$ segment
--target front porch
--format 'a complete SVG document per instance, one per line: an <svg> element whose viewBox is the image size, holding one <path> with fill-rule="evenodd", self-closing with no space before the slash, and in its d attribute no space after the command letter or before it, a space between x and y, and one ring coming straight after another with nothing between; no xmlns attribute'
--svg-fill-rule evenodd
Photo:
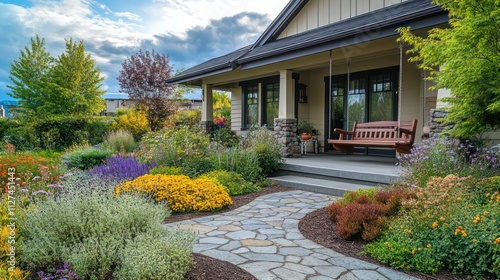
<svg viewBox="0 0 500 280"><path fill-rule="evenodd" d="M280 170L267 179L279 184L309 191L339 196L348 191L352 191L362 188L368 188L383 184L389 184L399 178L401 170L397 165L397 159L392 157L385 157L361 155L348 155L332 152L328 153L312 154L298 158L286 158L284 163Z"/></svg>

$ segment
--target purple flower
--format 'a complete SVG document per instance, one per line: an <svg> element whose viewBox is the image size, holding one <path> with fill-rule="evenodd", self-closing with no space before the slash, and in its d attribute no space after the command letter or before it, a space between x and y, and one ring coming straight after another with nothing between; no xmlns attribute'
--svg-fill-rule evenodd
<svg viewBox="0 0 500 280"><path fill-rule="evenodd" d="M49 195L49 193L43 190L39 190L34 192L33 191L32 195L35 196L39 194L42 194Z"/></svg>

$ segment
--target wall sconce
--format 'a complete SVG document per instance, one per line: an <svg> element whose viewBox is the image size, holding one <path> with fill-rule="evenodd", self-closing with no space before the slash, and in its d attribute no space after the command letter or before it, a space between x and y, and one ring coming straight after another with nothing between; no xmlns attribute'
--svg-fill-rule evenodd
<svg viewBox="0 0 500 280"><path fill-rule="evenodd" d="M303 84L298 84L298 95L299 97L298 102L301 103L306 103L308 102L307 91L307 85Z"/></svg>

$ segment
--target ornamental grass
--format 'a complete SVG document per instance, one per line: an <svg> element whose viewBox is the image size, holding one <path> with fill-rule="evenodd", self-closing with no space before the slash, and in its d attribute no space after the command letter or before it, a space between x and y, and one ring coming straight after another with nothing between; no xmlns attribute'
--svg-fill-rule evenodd
<svg viewBox="0 0 500 280"><path fill-rule="evenodd" d="M158 202L166 200L170 208L174 212L194 212L217 211L232 204L232 199L222 186L207 179L191 179L187 176L183 175L153 175L147 174L130 181L123 183L115 188L115 195L119 195L123 193L144 193L150 195Z"/></svg>

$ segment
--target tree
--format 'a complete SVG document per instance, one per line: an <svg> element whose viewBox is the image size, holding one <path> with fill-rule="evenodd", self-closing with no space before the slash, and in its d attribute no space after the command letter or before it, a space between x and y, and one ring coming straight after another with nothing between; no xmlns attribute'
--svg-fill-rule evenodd
<svg viewBox="0 0 500 280"><path fill-rule="evenodd" d="M66 51L56 59L50 56L45 47L45 40L37 37L31 39L31 49L26 46L19 59L11 62L11 74L10 78L14 85L7 85L12 91L9 95L17 99L24 114L33 117L43 117L55 115L90 115L97 114L106 107L102 95L106 92L101 89L103 78L99 69L89 54L85 54L83 42L76 43L71 39L66 41Z"/></svg>
<svg viewBox="0 0 500 280"><path fill-rule="evenodd" d="M47 75L54 63L54 58L50 56L50 53L46 51L45 40L36 35L35 39L31 38L31 48L26 47L20 51L21 55L18 60L14 60L11 64L10 79L14 85L6 85L13 91L7 94L18 100L19 106L24 113L36 112L39 107L43 105L47 97L48 85Z"/></svg>
<svg viewBox="0 0 500 280"><path fill-rule="evenodd" d="M213 94L213 105L214 115L218 117L222 117L228 121L230 121L231 113L231 103L230 98L227 92L221 91L214 91Z"/></svg>
<svg viewBox="0 0 500 280"><path fill-rule="evenodd" d="M400 40L411 45L410 54L414 55L409 61L417 62L420 68L431 72L430 79L436 83L433 89L446 88L451 90L452 96L443 100L450 103L448 120L456 125L449 133L453 136L463 138L470 138L479 133L499 128L500 124L500 4L498 0L433 0L450 14L449 28L436 28L431 30L426 38L419 37L411 33L409 28L403 28L399 29L401 36Z"/></svg>
<svg viewBox="0 0 500 280"><path fill-rule="evenodd" d="M77 43L70 39L66 41L66 51L58 57L54 66L49 72L50 80L53 89L45 103L42 109L54 115L64 115L68 114L73 115L96 115L105 109L105 102L102 96L105 92L101 89L104 78L101 74L100 70L96 65L90 54L86 54L83 41Z"/></svg>
<svg viewBox="0 0 500 280"><path fill-rule="evenodd" d="M163 54L159 54L152 50L152 52L139 50L139 52L126 59L122 64L122 68L118 77L120 88L120 92L128 94L131 99L138 101L138 106L146 111L149 124L152 131L156 131L162 128L168 116L174 112L175 107L171 97L174 95L175 87L166 83L166 80L171 77L173 68L169 65L169 57Z"/></svg>

